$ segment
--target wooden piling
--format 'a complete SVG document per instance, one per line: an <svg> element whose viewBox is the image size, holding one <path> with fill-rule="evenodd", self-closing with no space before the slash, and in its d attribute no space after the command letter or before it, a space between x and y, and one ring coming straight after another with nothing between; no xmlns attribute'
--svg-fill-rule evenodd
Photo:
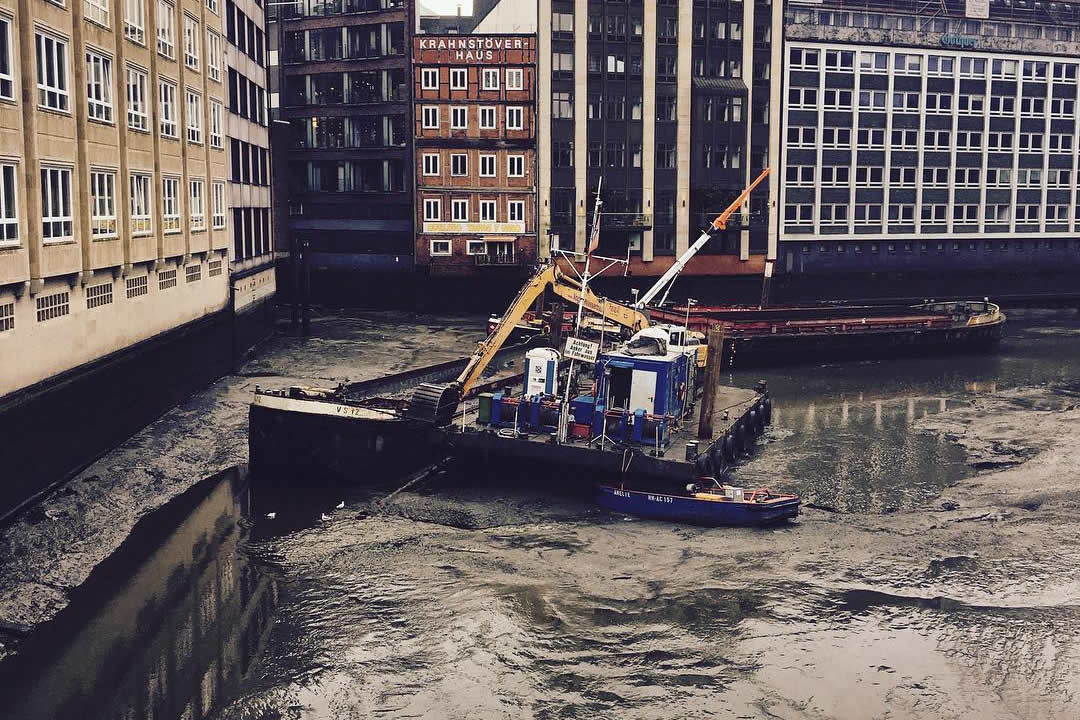
<svg viewBox="0 0 1080 720"><path fill-rule="evenodd" d="M724 330L722 325L714 325L709 328L708 334L707 357L699 417L698 439L712 439L712 424L716 393L720 380L723 361Z"/></svg>

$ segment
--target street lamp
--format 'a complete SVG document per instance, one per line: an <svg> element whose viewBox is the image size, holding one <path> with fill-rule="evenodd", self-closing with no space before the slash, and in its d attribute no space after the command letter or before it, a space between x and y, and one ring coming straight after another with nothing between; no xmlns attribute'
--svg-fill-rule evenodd
<svg viewBox="0 0 1080 720"><path fill-rule="evenodd" d="M689 328L689 320L690 308L692 305L696 305L698 301L695 299L688 297L686 301L686 318L685 325L687 336L688 338Z"/></svg>

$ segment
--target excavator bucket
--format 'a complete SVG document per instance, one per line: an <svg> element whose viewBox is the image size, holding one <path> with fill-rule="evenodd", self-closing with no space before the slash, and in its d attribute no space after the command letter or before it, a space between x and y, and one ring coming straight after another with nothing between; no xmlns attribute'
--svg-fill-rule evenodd
<svg viewBox="0 0 1080 720"><path fill-rule="evenodd" d="M449 424L460 401L460 387L454 384L446 385L423 383L415 388L405 409L405 415L408 419L439 426Z"/></svg>

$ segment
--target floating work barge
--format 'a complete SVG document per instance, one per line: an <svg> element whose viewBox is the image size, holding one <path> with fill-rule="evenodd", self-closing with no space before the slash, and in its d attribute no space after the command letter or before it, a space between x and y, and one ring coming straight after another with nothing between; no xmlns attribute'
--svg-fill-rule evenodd
<svg viewBox="0 0 1080 720"><path fill-rule="evenodd" d="M691 306L688 314L685 306L666 309L651 308L650 315L654 321L687 323L690 329L703 332L714 326L723 327L725 336L723 355L725 367L741 367L833 357L846 359L940 352L978 352L994 349L1001 338L1006 317L997 304L986 301L949 301L907 305L838 305L770 308L766 309L714 306Z"/></svg>

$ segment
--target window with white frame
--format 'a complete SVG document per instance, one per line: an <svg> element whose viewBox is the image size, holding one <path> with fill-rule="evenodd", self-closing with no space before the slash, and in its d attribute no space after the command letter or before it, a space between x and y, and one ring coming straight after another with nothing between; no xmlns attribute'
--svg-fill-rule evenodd
<svg viewBox="0 0 1080 720"><path fill-rule="evenodd" d="M467 68L450 68L450 90L467 90Z"/></svg>
<svg viewBox="0 0 1080 720"><path fill-rule="evenodd" d="M929 112L951 114L952 106L953 97L952 94L946 93L928 93L926 97L926 110Z"/></svg>
<svg viewBox="0 0 1080 720"><path fill-rule="evenodd" d="M927 130L924 134L923 144L925 149L950 149L951 132L944 130Z"/></svg>
<svg viewBox="0 0 1080 720"><path fill-rule="evenodd" d="M929 55L927 59L927 74L931 76L939 76L952 77L954 73L955 61L953 57L947 56Z"/></svg>
<svg viewBox="0 0 1080 720"><path fill-rule="evenodd" d="M508 221L523 223L525 220L525 202L520 200L508 201Z"/></svg>
<svg viewBox="0 0 1080 720"><path fill-rule="evenodd" d="M223 148L223 137L224 107L222 103L216 100L210 100L210 117L209 142L211 147L219 149Z"/></svg>
<svg viewBox="0 0 1080 720"><path fill-rule="evenodd" d="M859 95L859 108L863 110L871 110L884 111L886 108L886 99L887 93L883 90L860 90Z"/></svg>
<svg viewBox="0 0 1080 720"><path fill-rule="evenodd" d="M424 90L437 90L439 87L439 68L421 68L421 88Z"/></svg>
<svg viewBox="0 0 1080 720"><path fill-rule="evenodd" d="M962 115L980 115L984 113L985 107L985 95L968 93L966 94L960 94L957 99L957 103L958 113Z"/></svg>
<svg viewBox="0 0 1080 720"><path fill-rule="evenodd" d="M424 221L439 221L441 218L441 200L437 198L425 198L423 202L424 214Z"/></svg>
<svg viewBox="0 0 1080 720"><path fill-rule="evenodd" d="M451 243L449 240L444 240L432 239L430 246L430 254L433 256L448 256L452 254Z"/></svg>
<svg viewBox="0 0 1080 720"><path fill-rule="evenodd" d="M189 201L190 229L194 231L206 230L206 221L205 188L203 179L193 178L189 180Z"/></svg>
<svg viewBox="0 0 1080 720"><path fill-rule="evenodd" d="M479 157L479 177L496 177L496 155L492 154L481 154Z"/></svg>
<svg viewBox="0 0 1080 720"><path fill-rule="evenodd" d="M986 73L986 58L968 57L960 58L960 76L967 78L984 78Z"/></svg>
<svg viewBox="0 0 1080 720"><path fill-rule="evenodd" d="M520 68L508 68L506 71L506 89L513 91L523 89L523 70Z"/></svg>
<svg viewBox="0 0 1080 720"><path fill-rule="evenodd" d="M214 32L207 30L207 75L211 80L220 81L221 75L222 49L222 43L221 36Z"/></svg>
<svg viewBox="0 0 1080 720"><path fill-rule="evenodd" d="M894 167L889 168L889 181L891 187L915 187L916 168L912 167Z"/></svg>
<svg viewBox="0 0 1080 720"><path fill-rule="evenodd" d="M124 16L124 34L126 38L140 45L145 45L145 0L124 0L125 15Z"/></svg>
<svg viewBox="0 0 1080 720"><path fill-rule="evenodd" d="M0 14L0 98L14 101L14 77L12 72L11 41L11 20L6 16Z"/></svg>
<svg viewBox="0 0 1080 720"><path fill-rule="evenodd" d="M496 222L496 201L492 200L483 200L479 202L480 210L480 220L483 222Z"/></svg>
<svg viewBox="0 0 1080 720"><path fill-rule="evenodd" d="M831 89L825 89L823 95L823 107L826 109L851 110L852 106L853 90Z"/></svg>
<svg viewBox="0 0 1080 720"><path fill-rule="evenodd" d="M1045 98L1033 97L1025 97L1021 98L1020 113L1022 117L1041 117L1045 115L1046 109L1046 102Z"/></svg>
<svg viewBox="0 0 1080 720"><path fill-rule="evenodd" d="M492 106L483 106L479 108L479 125L480 129L496 129L496 108Z"/></svg>
<svg viewBox="0 0 1080 720"><path fill-rule="evenodd" d="M109 0L84 0L84 18L108 28L110 25L110 19Z"/></svg>
<svg viewBox="0 0 1080 720"><path fill-rule="evenodd" d="M147 131L149 122L149 111L147 101L147 73L139 68L128 66L126 87L127 97L127 117L128 127L135 130Z"/></svg>
<svg viewBox="0 0 1080 720"><path fill-rule="evenodd" d="M425 153L423 156L423 176L438 176L440 173L440 156L436 153Z"/></svg>
<svg viewBox="0 0 1080 720"><path fill-rule="evenodd" d="M922 180L923 187L947 187L949 182L949 168L945 167L927 167L923 169Z"/></svg>
<svg viewBox="0 0 1080 720"><path fill-rule="evenodd" d="M1041 187L1042 181L1042 172L1041 168L1019 168L1016 173L1018 187L1027 188L1036 188Z"/></svg>
<svg viewBox="0 0 1080 720"><path fill-rule="evenodd" d="M1075 115L1075 99L1069 98L1053 98L1051 101L1051 117L1056 118L1073 118Z"/></svg>
<svg viewBox="0 0 1080 720"><path fill-rule="evenodd" d="M482 71L482 90L498 90L500 85L499 80L499 68L484 68Z"/></svg>
<svg viewBox="0 0 1080 720"><path fill-rule="evenodd" d="M894 54L894 73L900 75L917 75L921 74L922 64L922 55L917 54L899 53Z"/></svg>
<svg viewBox="0 0 1080 720"><path fill-rule="evenodd" d="M173 4L164 0L157 0L157 49L159 53L168 58L173 59L175 50L175 8Z"/></svg>
<svg viewBox="0 0 1080 720"><path fill-rule="evenodd" d="M1040 133L1020 133L1019 138L1019 147L1020 151L1028 151L1041 150L1043 146L1043 135Z"/></svg>
<svg viewBox="0 0 1080 720"><path fill-rule="evenodd" d="M891 135L893 149L916 149L918 140L918 131L915 129L893 129Z"/></svg>
<svg viewBox="0 0 1080 720"><path fill-rule="evenodd" d="M177 138L177 105L176 96L177 88L175 83L163 79L159 85L159 105L160 115L159 132L163 137Z"/></svg>
<svg viewBox="0 0 1080 720"><path fill-rule="evenodd" d="M1077 71L1078 67L1075 63L1065 63L1055 62L1053 68L1053 79L1056 81L1076 81L1078 73Z"/></svg>
<svg viewBox="0 0 1080 720"><path fill-rule="evenodd" d="M785 206L785 224L797 226L802 225L812 225L814 220L814 206L811 204L805 204L787 203Z"/></svg>
<svg viewBox="0 0 1080 720"><path fill-rule="evenodd" d="M994 79L1015 79L1017 75L1017 61L1009 59L993 59L991 62L991 74Z"/></svg>
<svg viewBox="0 0 1080 720"><path fill-rule="evenodd" d="M463 130L467 129L467 107L463 106L453 106L451 109L451 129L456 130Z"/></svg>
<svg viewBox="0 0 1080 720"><path fill-rule="evenodd" d="M163 202L162 224L164 233L177 233L181 231L180 199L179 188L181 180L177 177L164 177L162 181Z"/></svg>
<svg viewBox="0 0 1080 720"><path fill-rule="evenodd" d="M883 184L884 168L880 167L856 166L856 186L872 186L881 187Z"/></svg>
<svg viewBox="0 0 1080 720"><path fill-rule="evenodd" d="M438 106L424 106L422 109L422 127L425 129L439 129L439 110Z"/></svg>
<svg viewBox="0 0 1080 720"><path fill-rule="evenodd" d="M107 123L111 123L113 119L112 90L112 59L95 51L86 51L86 73L88 112L88 119Z"/></svg>
<svg viewBox="0 0 1080 720"><path fill-rule="evenodd" d="M979 206L976 204L953 204L953 219L954 223L976 223L978 220L978 210Z"/></svg>
<svg viewBox="0 0 1080 720"><path fill-rule="evenodd" d="M861 149L883 149L885 142L885 130L882 128L859 128L857 131L857 147Z"/></svg>
<svg viewBox="0 0 1080 720"><path fill-rule="evenodd" d="M0 167L0 246L17 245L19 241L18 205L16 192L17 184L17 166L11 163L2 163Z"/></svg>
<svg viewBox="0 0 1080 720"><path fill-rule="evenodd" d="M184 65L194 70L198 70L200 61L200 32L199 23L197 19L191 16L184 14L184 29L183 33L184 45Z"/></svg>
<svg viewBox="0 0 1080 720"><path fill-rule="evenodd" d="M958 187L981 187L981 168L975 167L957 167L954 171L954 185Z"/></svg>
<svg viewBox="0 0 1080 720"><path fill-rule="evenodd" d="M973 130L961 130L956 132L956 146L958 150L982 151L982 132Z"/></svg>
<svg viewBox="0 0 1080 720"><path fill-rule="evenodd" d="M789 51L789 68L792 70L818 70L820 66L819 50L793 47Z"/></svg>
<svg viewBox="0 0 1080 720"><path fill-rule="evenodd" d="M986 204L984 211L984 218L989 223L1008 223L1011 219L1011 206L1008 204Z"/></svg>
<svg viewBox="0 0 1080 720"><path fill-rule="evenodd" d="M891 203L888 207L888 217L890 222L903 223L914 223L914 212L915 208L913 204L905 203Z"/></svg>
<svg viewBox="0 0 1080 720"><path fill-rule="evenodd" d="M843 127L823 127L822 144L823 148L850 148L851 144L851 129Z"/></svg>
<svg viewBox="0 0 1080 720"><path fill-rule="evenodd" d="M1009 132L988 132L987 147L991 150L1011 150L1013 146L1013 134Z"/></svg>
<svg viewBox="0 0 1080 720"><path fill-rule="evenodd" d="M1038 224L1040 220L1040 205L1036 204L1017 204L1015 216L1017 224Z"/></svg>
<svg viewBox="0 0 1080 720"><path fill-rule="evenodd" d="M824 204L819 207L819 220L822 225L846 225L848 220L848 204Z"/></svg>
<svg viewBox="0 0 1080 720"><path fill-rule="evenodd" d="M508 163L508 177L524 177L524 155L510 155L507 157Z"/></svg>
<svg viewBox="0 0 1080 720"><path fill-rule="evenodd" d="M868 52L864 51L859 53L860 65L860 71L871 73L887 73L889 62L889 54L882 52Z"/></svg>
<svg viewBox="0 0 1080 720"><path fill-rule="evenodd" d="M800 87L789 88L788 106L793 109L805 108L812 109L816 109L818 100L818 88Z"/></svg>
<svg viewBox="0 0 1080 720"><path fill-rule="evenodd" d="M882 220L882 206L879 204L856 204L854 211L854 221L856 225L880 225Z"/></svg>
<svg viewBox="0 0 1080 720"><path fill-rule="evenodd" d="M1048 187L1059 188L1067 188L1071 187L1071 169L1049 169L1047 172L1047 183Z"/></svg>
<svg viewBox="0 0 1080 720"><path fill-rule="evenodd" d="M38 104L42 107L65 112L69 110L69 102L67 56L67 41L55 36L38 31L36 35L37 54L37 76Z"/></svg>
<svg viewBox="0 0 1080 720"><path fill-rule="evenodd" d="M1052 204L1046 206L1046 223L1068 223L1068 205L1064 204Z"/></svg>
<svg viewBox="0 0 1080 720"><path fill-rule="evenodd" d="M943 204L923 204L921 207L921 219L923 223L945 223L947 220L947 205Z"/></svg>
<svg viewBox="0 0 1080 720"><path fill-rule="evenodd" d="M482 240L467 240L466 250L468 255L483 255L487 253L487 243Z"/></svg>
<svg viewBox="0 0 1080 720"><path fill-rule="evenodd" d="M468 158L467 154L461 153L451 153L451 176L466 176L468 173Z"/></svg>
<svg viewBox="0 0 1080 720"><path fill-rule="evenodd" d="M987 187L1010 187L1012 180L1012 172L1011 168L987 168L987 178L986 183Z"/></svg>
<svg viewBox="0 0 1080 720"><path fill-rule="evenodd" d="M785 170L785 176L788 184L794 186L811 186L814 184L815 170L815 166L809 165L788 165Z"/></svg>
<svg viewBox="0 0 1080 720"><path fill-rule="evenodd" d="M1008 96L991 95L990 102L989 111L991 115L1000 116L1011 116L1015 114L1016 106L1016 98Z"/></svg>
<svg viewBox="0 0 1080 720"><path fill-rule="evenodd" d="M213 229L222 229L226 227L226 216L225 183L221 181L214 181L212 184L212 204L211 209L212 213L211 222Z"/></svg>
<svg viewBox="0 0 1080 720"><path fill-rule="evenodd" d="M187 131L187 138L189 142L202 144L202 98L201 94L187 87L186 92L186 109Z"/></svg>
<svg viewBox="0 0 1080 720"><path fill-rule="evenodd" d="M1046 80L1048 76L1048 63L1044 61L1023 61L1023 78L1026 80Z"/></svg>
<svg viewBox="0 0 1080 720"><path fill-rule="evenodd" d="M850 177L850 168L847 166L821 166L821 186L845 186L849 183Z"/></svg>
<svg viewBox="0 0 1080 720"><path fill-rule="evenodd" d="M116 175L114 171L102 170L90 170L91 235L93 239L113 237L117 234L116 192Z"/></svg>
<svg viewBox="0 0 1080 720"><path fill-rule="evenodd" d="M825 66L826 70L842 72L852 72L854 68L854 51L826 50L825 55Z"/></svg>
<svg viewBox="0 0 1080 720"><path fill-rule="evenodd" d="M153 207L151 187L151 178L150 174L132 173L129 180L130 196L130 215L131 225L130 230L133 236L149 235L152 231L152 215Z"/></svg>
<svg viewBox="0 0 1080 720"><path fill-rule="evenodd" d="M71 168L44 166L40 169L41 185L42 237L45 243L65 242L73 239L73 226L71 184L72 172Z"/></svg>
<svg viewBox="0 0 1080 720"><path fill-rule="evenodd" d="M793 148L808 147L815 147L816 143L816 127L807 126L803 127L798 126L788 127L787 135L788 146Z"/></svg>
<svg viewBox="0 0 1080 720"><path fill-rule="evenodd" d="M469 216L468 207L469 203L468 199L454 199L451 201L452 209L452 220L456 222L469 222Z"/></svg>
<svg viewBox="0 0 1080 720"><path fill-rule="evenodd" d="M1049 151L1052 153L1071 153L1073 146L1073 138L1071 134L1060 134L1056 133L1049 136Z"/></svg>
<svg viewBox="0 0 1080 720"><path fill-rule="evenodd" d="M511 106L506 108L506 128L509 130L523 130L523 108L519 106Z"/></svg>

